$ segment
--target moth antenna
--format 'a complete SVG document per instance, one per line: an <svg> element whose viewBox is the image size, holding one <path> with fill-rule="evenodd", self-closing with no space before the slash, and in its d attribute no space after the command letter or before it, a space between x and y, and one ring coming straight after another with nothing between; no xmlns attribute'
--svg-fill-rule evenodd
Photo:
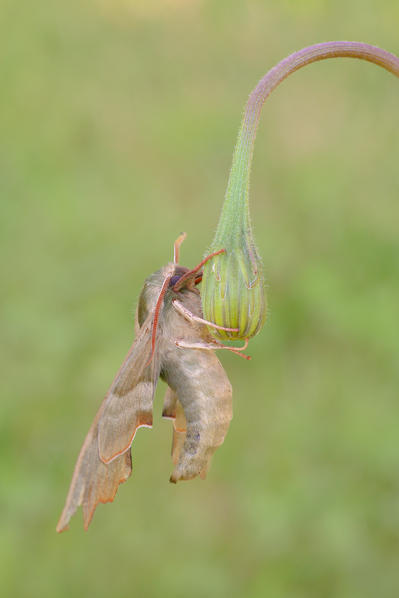
<svg viewBox="0 0 399 598"><path fill-rule="evenodd" d="M186 239L187 235L185 232L182 232L175 241L174 244L174 255L173 260L175 264L178 264L179 262L180 247L183 241Z"/></svg>
<svg viewBox="0 0 399 598"><path fill-rule="evenodd" d="M172 290L176 292L180 290L186 280L190 278L200 270L205 263L215 256L226 252L225 248L212 253L204 258L196 267L189 271L184 274L176 283ZM202 274L201 277L202 280Z"/></svg>
<svg viewBox="0 0 399 598"><path fill-rule="evenodd" d="M146 367L150 364L154 356L155 351L156 337L157 327L159 319L159 315L165 294L168 288L170 280L173 277L170 275L165 278L160 291L156 304L154 311L154 316L152 326L151 352L150 358L144 367Z"/></svg>

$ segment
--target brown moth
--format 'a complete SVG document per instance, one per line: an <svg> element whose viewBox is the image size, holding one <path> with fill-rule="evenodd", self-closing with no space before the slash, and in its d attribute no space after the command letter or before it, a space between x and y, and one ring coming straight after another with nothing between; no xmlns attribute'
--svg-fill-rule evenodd
<svg viewBox="0 0 399 598"><path fill-rule="evenodd" d="M240 349L223 346L211 336L207 326L219 327L202 319L201 299L197 286L202 277L201 266L215 254L206 257L193 271L178 265L179 248L186 235L182 234L174 244L174 260L147 278L139 298L135 322L136 337L97 414L83 444L75 468L65 506L57 526L58 533L68 528L69 520L80 504L83 510L84 526L87 530L98 504L113 501L119 484L127 480L132 470L131 445L138 427L152 427L153 398L159 377L168 384L164 400L163 417L172 419L174 423L172 454L174 469L169 481L189 480L197 476L205 478L213 452L223 443L232 415L232 388L225 372L213 350L225 348L239 354Z"/></svg>

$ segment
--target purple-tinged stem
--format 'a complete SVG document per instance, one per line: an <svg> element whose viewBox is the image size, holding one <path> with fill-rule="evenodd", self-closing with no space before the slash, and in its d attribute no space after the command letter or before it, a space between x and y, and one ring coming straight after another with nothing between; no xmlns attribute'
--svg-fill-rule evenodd
<svg viewBox="0 0 399 598"><path fill-rule="evenodd" d="M226 193L223 211L225 218L221 218L220 224L224 230L218 230L216 236L223 235L226 229L231 233L236 231L238 221L242 219L237 217L239 213L245 213L246 224L249 225L248 202L249 180L255 139L261 111L263 104L272 91L288 76L303 67L311 63L331 58L344 57L355 58L365 60L380 66L399 77L399 58L393 54L377 47L362 42L334 41L314 45L295 52L280 62L263 77L251 93L247 102L233 157L233 161Z"/></svg>
<svg viewBox="0 0 399 598"><path fill-rule="evenodd" d="M266 305L263 287L262 269L252 232L249 211L249 183L254 144L262 107L269 94L289 75L310 63L330 58L345 57L362 59L378 65L399 77L399 58L384 50L361 42L335 41L310 46L292 54L280 62L263 77L250 95L245 110L233 156L232 165L221 215L214 240L208 253L214 253L224 248L224 255L219 255L205 265L202 282L202 304L205 319L227 328L239 328L236 333L219 332L218 337L234 339L249 338L260 330L265 319Z"/></svg>

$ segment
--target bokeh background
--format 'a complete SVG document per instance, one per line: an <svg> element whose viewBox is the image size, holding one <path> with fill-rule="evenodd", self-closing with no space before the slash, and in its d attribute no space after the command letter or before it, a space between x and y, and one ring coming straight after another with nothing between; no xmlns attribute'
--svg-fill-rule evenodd
<svg viewBox="0 0 399 598"><path fill-rule="evenodd" d="M216 452L208 479L169 485L171 424L160 417L163 384L158 388L153 431L139 431L133 446L134 473L119 489L114 505L99 506L89 532L84 532L79 511L67 533L54 533L78 452L96 411L132 340L134 305L145 277L170 259L174 239L182 229L189 234L182 250L182 263L193 266L213 239L244 101L259 78L280 59L307 44L334 39L359 39L399 53L399 5L397 1L261 0L71 0L67 2L1 0L0 119L1 252L0 584L3 597L125 596L226 597L395 597L399 595L399 340L399 202L399 87L396 79L378 67L350 59L318 63L294 75L276 90L265 106L256 145L251 190L252 218L267 277L270 312L266 328L250 343L251 363L227 354L221 357L234 386L234 418L224 445Z"/></svg>

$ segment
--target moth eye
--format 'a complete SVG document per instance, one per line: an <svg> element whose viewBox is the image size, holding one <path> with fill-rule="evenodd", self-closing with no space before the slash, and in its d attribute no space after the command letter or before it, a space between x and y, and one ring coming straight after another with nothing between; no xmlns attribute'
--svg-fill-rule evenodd
<svg viewBox="0 0 399 598"><path fill-rule="evenodd" d="M173 275L170 280L169 285L169 287L173 287L178 281L181 277L181 275Z"/></svg>

